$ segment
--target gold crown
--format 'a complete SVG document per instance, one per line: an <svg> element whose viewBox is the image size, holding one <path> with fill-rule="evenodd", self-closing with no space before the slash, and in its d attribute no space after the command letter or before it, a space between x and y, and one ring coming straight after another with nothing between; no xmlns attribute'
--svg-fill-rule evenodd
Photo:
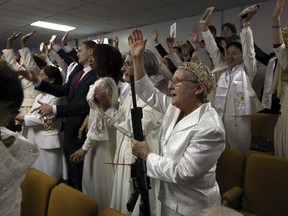
<svg viewBox="0 0 288 216"><path fill-rule="evenodd" d="M199 80L199 81L203 83L206 88L208 95L214 88L214 78L207 67L203 64L202 63L198 64L193 62L185 62L178 68L183 69L192 72Z"/></svg>
<svg viewBox="0 0 288 216"><path fill-rule="evenodd" d="M283 27L281 30L283 37L288 37L288 28L287 27Z"/></svg>

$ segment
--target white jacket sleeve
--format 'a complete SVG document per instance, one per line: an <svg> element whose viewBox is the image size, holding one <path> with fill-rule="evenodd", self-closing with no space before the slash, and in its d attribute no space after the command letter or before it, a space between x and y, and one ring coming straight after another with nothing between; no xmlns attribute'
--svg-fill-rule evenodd
<svg viewBox="0 0 288 216"><path fill-rule="evenodd" d="M164 114L166 111L171 102L171 97L168 96L161 92L156 88L154 86L150 79L149 79L147 75L145 75L142 79L135 82L135 87L136 93L143 101L156 110L161 113Z"/></svg>
<svg viewBox="0 0 288 216"><path fill-rule="evenodd" d="M20 65L16 60L15 58L15 54L13 50L14 49L5 49L1 51L3 52L3 54L8 65L12 70L16 71L20 70L24 70L25 68Z"/></svg>
<svg viewBox="0 0 288 216"><path fill-rule="evenodd" d="M205 32L201 32L202 36L204 40L206 49L210 56L214 65L214 67L217 67L221 65L225 64L225 62L223 58L223 56L220 51L213 36L210 31L211 30L209 30Z"/></svg>
<svg viewBox="0 0 288 216"><path fill-rule="evenodd" d="M23 58L24 64L27 70L32 70L36 76L38 76L41 69L39 68L34 60L32 55L28 47L25 47L21 49L20 48L19 52L22 58Z"/></svg>
<svg viewBox="0 0 288 216"><path fill-rule="evenodd" d="M201 48L196 48L198 49L194 51L197 52L198 55L200 59L200 61L210 69L210 71L212 71L214 67L213 63L206 49L204 48L206 47L199 47Z"/></svg>
<svg viewBox="0 0 288 216"><path fill-rule="evenodd" d="M172 52L174 53L170 53L169 56L170 59L176 67L177 68L183 64L183 62L180 58L176 53L177 52Z"/></svg>
<svg viewBox="0 0 288 216"><path fill-rule="evenodd" d="M245 69L245 71L249 78L250 79L250 83L253 83L253 81L257 72L257 62L255 57L255 53L253 36L252 31L250 27L245 27L247 28L243 28L240 34L241 42L242 45L243 59L246 71Z"/></svg>

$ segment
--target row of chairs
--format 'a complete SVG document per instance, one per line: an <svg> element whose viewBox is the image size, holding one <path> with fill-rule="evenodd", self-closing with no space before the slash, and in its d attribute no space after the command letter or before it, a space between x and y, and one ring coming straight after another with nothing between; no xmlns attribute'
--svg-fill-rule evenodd
<svg viewBox="0 0 288 216"><path fill-rule="evenodd" d="M254 215L265 216L284 216L288 215L288 207L287 203L288 197L288 160L275 157L267 154L259 153L252 153L247 159L239 152L226 149L221 156L218 162L216 173L216 177L219 185L222 198L222 205L223 205L238 209L243 215L250 216Z"/></svg>
<svg viewBox="0 0 288 216"><path fill-rule="evenodd" d="M96 200L73 188L63 183L56 185L56 181L54 179L38 170L31 168L27 172L24 180L21 185L22 193L21 216L64 216L66 215L73 216L122 216L124 215L114 209L108 208L104 209L98 215L98 208Z"/></svg>

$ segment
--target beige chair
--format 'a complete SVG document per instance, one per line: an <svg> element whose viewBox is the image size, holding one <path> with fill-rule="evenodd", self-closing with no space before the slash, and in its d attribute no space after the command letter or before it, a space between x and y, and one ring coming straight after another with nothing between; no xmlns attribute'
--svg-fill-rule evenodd
<svg viewBox="0 0 288 216"><path fill-rule="evenodd" d="M119 212L114 209L110 208L106 208L102 210L98 215L99 216L126 216L120 212Z"/></svg>
<svg viewBox="0 0 288 216"><path fill-rule="evenodd" d="M234 187L242 187L243 185L244 171L246 158L245 157L241 152L234 150L229 149L225 149L221 156L220 157L217 163L216 174L216 179L220 189L220 194L222 195L227 191L233 188ZM234 207L238 207L240 202L236 201L235 201L233 205L231 204Z"/></svg>
<svg viewBox="0 0 288 216"><path fill-rule="evenodd" d="M63 183L62 183L53 188L53 189L51 193L50 198L47 216L96 216L98 212L98 206L96 200L73 188Z"/></svg>
<svg viewBox="0 0 288 216"><path fill-rule="evenodd" d="M24 180L21 185L22 192L21 215L22 216L46 216L48 207L50 194L52 189L56 184L56 181L51 177L36 169L32 168L27 171L27 172Z"/></svg>
<svg viewBox="0 0 288 216"><path fill-rule="evenodd" d="M274 148L274 128L277 122L279 115L274 114L260 113L255 113L251 115L251 121L252 141L251 148L255 150L267 152L271 153L273 156Z"/></svg>
<svg viewBox="0 0 288 216"><path fill-rule="evenodd" d="M243 206L241 213L245 215L274 216L288 216L288 203L287 205L288 197L288 160L275 157L270 155L254 153L248 158L246 167L245 172L244 183L242 188L236 187L227 192L223 194L222 198L225 199L223 203L228 204L235 198L240 196L242 200Z"/></svg>

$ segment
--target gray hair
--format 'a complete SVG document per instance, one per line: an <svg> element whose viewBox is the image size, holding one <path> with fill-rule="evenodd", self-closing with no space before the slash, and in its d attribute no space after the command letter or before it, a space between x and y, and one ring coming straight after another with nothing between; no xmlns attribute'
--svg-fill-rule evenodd
<svg viewBox="0 0 288 216"><path fill-rule="evenodd" d="M158 60L155 54L151 51L147 49L146 48L143 55L144 67L146 72L148 76L148 77L157 75L159 73L159 69L160 65ZM129 52L128 55L131 56L131 52Z"/></svg>

